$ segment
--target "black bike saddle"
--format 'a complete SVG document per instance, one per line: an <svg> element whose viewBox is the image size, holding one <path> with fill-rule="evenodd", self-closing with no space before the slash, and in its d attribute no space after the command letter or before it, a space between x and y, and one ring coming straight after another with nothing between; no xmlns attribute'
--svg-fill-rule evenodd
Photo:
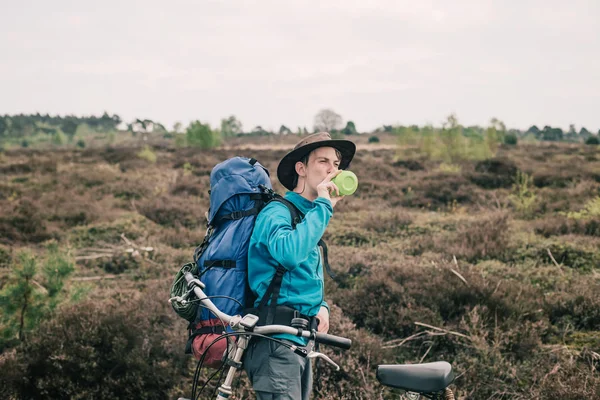
<svg viewBox="0 0 600 400"><path fill-rule="evenodd" d="M419 393L425 393L438 392L443 390L454 380L454 376L451 365L447 362L436 362L420 364L402 364L378 365L376 376L379 382L384 385L409 391Z"/></svg>

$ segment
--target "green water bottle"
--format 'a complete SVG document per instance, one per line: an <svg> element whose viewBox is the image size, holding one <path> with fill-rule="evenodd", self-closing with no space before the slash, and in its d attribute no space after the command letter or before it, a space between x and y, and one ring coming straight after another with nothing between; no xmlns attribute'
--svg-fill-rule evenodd
<svg viewBox="0 0 600 400"><path fill-rule="evenodd" d="M350 171L344 170L332 179L332 182L338 187L340 195L352 195L357 189L358 185L358 181L357 177L354 173Z"/></svg>

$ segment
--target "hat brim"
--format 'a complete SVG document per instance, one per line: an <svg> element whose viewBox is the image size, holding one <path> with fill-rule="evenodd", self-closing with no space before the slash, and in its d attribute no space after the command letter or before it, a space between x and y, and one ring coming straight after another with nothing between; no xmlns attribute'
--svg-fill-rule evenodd
<svg viewBox="0 0 600 400"><path fill-rule="evenodd" d="M348 167L354 156L356 151L356 146L353 142L346 140L332 140L319 141L305 145L288 153L280 162L277 169L277 174L279 181L289 190L294 190L294 180L296 176L295 164L308 154L314 150L321 147L332 147L340 151L342 157L339 168L344 170Z"/></svg>

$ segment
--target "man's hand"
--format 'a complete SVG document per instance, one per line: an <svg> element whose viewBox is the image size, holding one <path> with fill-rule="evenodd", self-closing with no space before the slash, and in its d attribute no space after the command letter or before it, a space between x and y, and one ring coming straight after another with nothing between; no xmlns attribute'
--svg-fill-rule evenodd
<svg viewBox="0 0 600 400"><path fill-rule="evenodd" d="M331 201L333 207L335 207L336 203L344 197L339 195L339 189L331 180L340 173L343 171L341 170L336 170L326 176L326 177L317 187L318 196L323 197Z"/></svg>
<svg viewBox="0 0 600 400"><path fill-rule="evenodd" d="M327 308L323 306L322 306L319 311L319 312L316 317L317 318L319 322L317 331L320 333L327 333L329 328L329 312Z"/></svg>

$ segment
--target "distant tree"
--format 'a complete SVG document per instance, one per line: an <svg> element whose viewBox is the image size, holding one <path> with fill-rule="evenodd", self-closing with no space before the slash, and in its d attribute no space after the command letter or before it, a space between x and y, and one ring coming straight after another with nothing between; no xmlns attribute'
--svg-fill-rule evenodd
<svg viewBox="0 0 600 400"><path fill-rule="evenodd" d="M220 144L220 137L217 132L213 132L208 124L202 124L199 120L191 122L186 131L187 144L191 146L198 147L202 149L210 149L216 147Z"/></svg>
<svg viewBox="0 0 600 400"><path fill-rule="evenodd" d="M536 125L532 125L526 132L527 133L529 133L533 134L536 138L541 136L541 132L537 126Z"/></svg>
<svg viewBox="0 0 600 400"><path fill-rule="evenodd" d="M570 124L569 126L569 130L564 134L563 139L564 139L571 142L576 142L580 140L580 137L579 137L576 129L574 124Z"/></svg>
<svg viewBox="0 0 600 400"><path fill-rule="evenodd" d="M181 133L182 131L182 123L180 122L176 122L173 126L173 131L176 133Z"/></svg>
<svg viewBox="0 0 600 400"><path fill-rule="evenodd" d="M292 134L292 132L289 128L284 125L281 125L279 130L279 134L282 135Z"/></svg>
<svg viewBox="0 0 600 400"><path fill-rule="evenodd" d="M270 132L269 132L262 128L263 127L259 125L259 126L254 127L251 132L252 135L263 136L270 135Z"/></svg>
<svg viewBox="0 0 600 400"><path fill-rule="evenodd" d="M7 131L8 125L6 122L5 118L2 116L0 116L0 136L4 136L5 132Z"/></svg>
<svg viewBox="0 0 600 400"><path fill-rule="evenodd" d="M600 145L600 138L599 140L598 136L590 136L586 139L585 144L588 145Z"/></svg>
<svg viewBox="0 0 600 400"><path fill-rule="evenodd" d="M383 131L386 132L393 132L394 128L392 125L383 125Z"/></svg>
<svg viewBox="0 0 600 400"><path fill-rule="evenodd" d="M224 138L232 137L242 133L242 124L233 114L227 118L221 120L221 133Z"/></svg>
<svg viewBox="0 0 600 400"><path fill-rule="evenodd" d="M111 116L105 111L102 116L95 121L96 128L102 130L107 131L116 129L118 125L122 122L121 118L115 114ZM90 118L95 118L94 116Z"/></svg>
<svg viewBox="0 0 600 400"><path fill-rule="evenodd" d="M487 147L488 152L487 156L494 156L498 148L499 144L504 142L506 127L504 123L496 118L492 118L490 122L490 127L487 128L485 132L485 143Z"/></svg>
<svg viewBox="0 0 600 400"><path fill-rule="evenodd" d="M553 128L549 126L545 126L542 132L542 140L547 141L561 141L563 138L563 134L564 136L562 129L558 128Z"/></svg>
<svg viewBox="0 0 600 400"><path fill-rule="evenodd" d="M579 132L579 136L585 140L593 134L584 127L582 127Z"/></svg>
<svg viewBox="0 0 600 400"><path fill-rule="evenodd" d="M372 136L370 136L368 140L368 143L379 143L380 141L379 137L374 135Z"/></svg>
<svg viewBox="0 0 600 400"><path fill-rule="evenodd" d="M78 124L77 120L73 117L69 117L65 119L64 120L60 127L63 132L69 137L69 140L72 140L73 136L74 136L78 126Z"/></svg>
<svg viewBox="0 0 600 400"><path fill-rule="evenodd" d="M314 125L315 131L325 131L330 132L336 130L340 128L343 122L341 116L330 109L323 109L316 114L314 121Z"/></svg>
<svg viewBox="0 0 600 400"><path fill-rule="evenodd" d="M165 127L161 124L153 121L149 119L136 119L131 125L131 131L133 136L136 136L137 132L142 134L142 140L146 141L149 133L158 132L158 131L162 132L166 132ZM129 124L128 129L129 131Z"/></svg>
<svg viewBox="0 0 600 400"><path fill-rule="evenodd" d="M345 128L343 128L341 132L345 135L349 135L356 134L357 132L355 125L353 121L348 121Z"/></svg>

